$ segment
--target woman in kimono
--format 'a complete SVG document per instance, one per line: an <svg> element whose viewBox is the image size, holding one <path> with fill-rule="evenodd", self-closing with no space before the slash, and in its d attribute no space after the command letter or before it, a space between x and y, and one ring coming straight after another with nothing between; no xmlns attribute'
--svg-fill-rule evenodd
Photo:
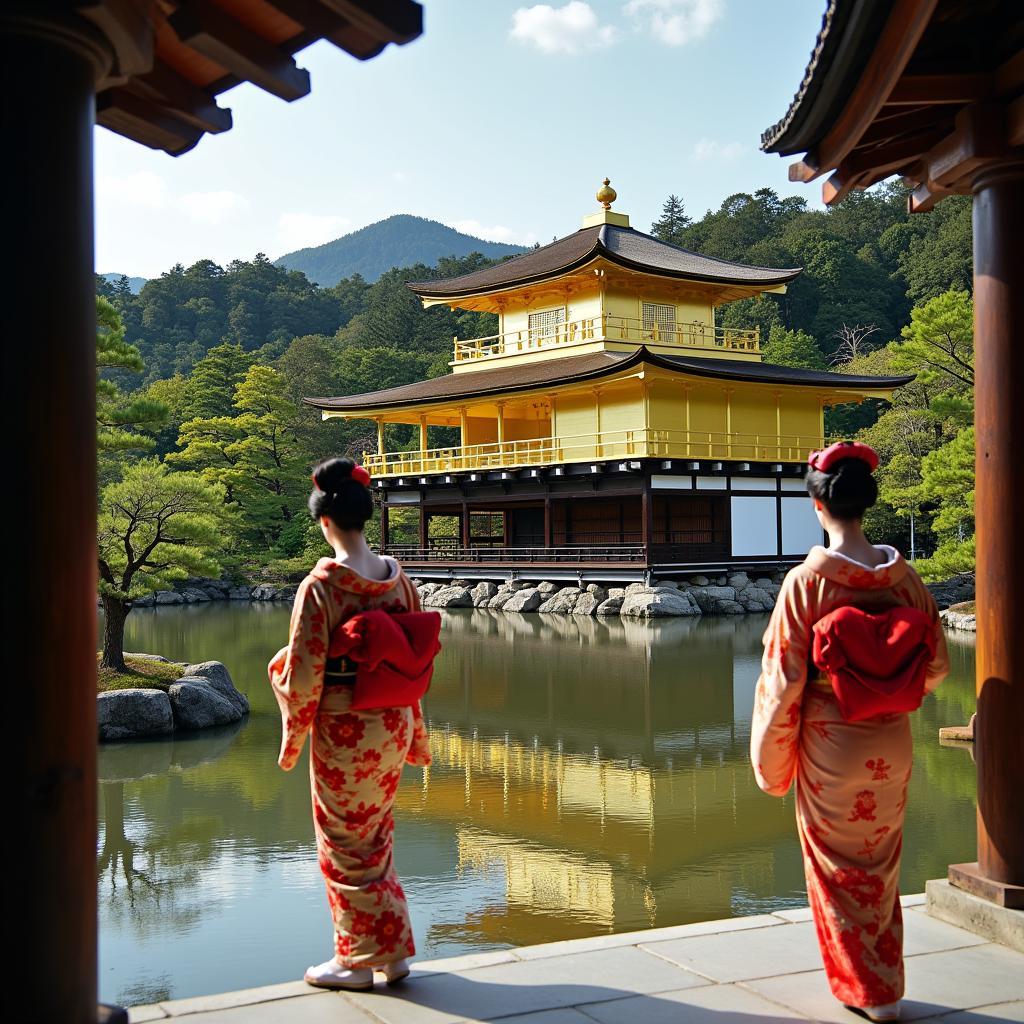
<svg viewBox="0 0 1024 1024"><path fill-rule="evenodd" d="M394 558L376 556L368 547L362 529L374 510L367 471L347 459L333 458L317 466L308 506L336 557L322 557L298 587L290 621L289 642L268 665L270 681L282 714L282 741L277 764L287 772L297 764L306 736L310 734L310 772L313 817L319 864L324 876L335 933L333 958L307 969L304 980L317 987L371 989L374 969L383 973L389 985L409 975L408 959L415 951L407 904L393 865L393 804L404 764L427 765L430 761L427 735L419 705L364 711L351 711L353 672L334 672L334 668L351 669L351 664L325 668L330 636L340 623L364 610L420 611L418 594Z"/></svg>
<svg viewBox="0 0 1024 1024"><path fill-rule="evenodd" d="M785 578L764 637L762 670L756 689L751 738L751 759L758 786L771 795L783 797L796 780L796 820L803 856L808 896L826 973L833 995L848 1007L875 1021L897 1020L904 987L901 909L898 886L903 819L912 764L912 742L908 713L891 713L856 722L844 719L831 684L810 661L814 623L836 609L850 604L871 613L902 606L924 611L934 633L935 652L925 668L924 693L931 692L948 673L949 661L936 603L915 571L893 547L868 543L860 520L878 496L873 474L878 456L866 445L842 442L810 457L806 481L818 519L829 537L830 547L817 546Z"/></svg>

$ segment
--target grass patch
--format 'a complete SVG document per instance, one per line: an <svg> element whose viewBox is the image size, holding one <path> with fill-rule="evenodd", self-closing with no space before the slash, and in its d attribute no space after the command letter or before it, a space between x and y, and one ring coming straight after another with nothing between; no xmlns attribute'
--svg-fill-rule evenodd
<svg viewBox="0 0 1024 1024"><path fill-rule="evenodd" d="M125 663L129 672L124 673L98 665L102 654L97 651L98 676L97 693L134 688L153 688L167 691L170 685L182 676L184 665L172 662L168 663L125 656Z"/></svg>
<svg viewBox="0 0 1024 1024"><path fill-rule="evenodd" d="M951 605L948 610L958 614L975 615L976 613L976 601L968 601Z"/></svg>

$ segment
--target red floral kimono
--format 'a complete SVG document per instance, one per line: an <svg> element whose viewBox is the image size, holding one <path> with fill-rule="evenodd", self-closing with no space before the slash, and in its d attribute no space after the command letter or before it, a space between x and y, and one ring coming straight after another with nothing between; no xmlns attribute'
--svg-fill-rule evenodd
<svg viewBox="0 0 1024 1024"><path fill-rule="evenodd" d="M298 761L307 733L311 734L310 772L314 826L319 861L334 922L336 957L347 968L377 967L413 955L415 950L406 900L393 866L393 804L404 764L430 764L428 739L419 705L369 711L350 711L351 689L345 685L323 686L328 639L339 623L359 612L374 609L394 611L420 611L419 595L396 561L390 559L392 574L384 581L369 580L333 559L323 557L299 586L292 611L288 646L278 652L268 666L270 681L282 713L282 742L277 764L290 771Z"/></svg>
<svg viewBox="0 0 1024 1024"><path fill-rule="evenodd" d="M912 769L912 741L908 714L891 714L859 722L845 722L829 684L809 661L813 623L842 605L854 605L872 612L905 605L925 611L933 619L937 651L927 669L925 692L931 692L948 673L949 664L944 635L935 601L913 568L891 547L879 546L890 558L874 569L817 545L786 577L764 637L763 667L756 690L751 739L751 760L759 787L770 795L783 796L796 779L796 819L804 860L807 888L827 977L834 995L845 1004L859 1007L885 1005L903 997L902 916L898 890L899 866L907 788Z"/></svg>

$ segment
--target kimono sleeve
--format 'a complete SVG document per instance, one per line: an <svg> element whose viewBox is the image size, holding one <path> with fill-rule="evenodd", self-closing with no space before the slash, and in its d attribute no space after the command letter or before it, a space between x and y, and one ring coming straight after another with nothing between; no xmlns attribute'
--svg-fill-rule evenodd
<svg viewBox="0 0 1024 1024"><path fill-rule="evenodd" d="M798 568L790 572L784 581L763 639L762 669L756 686L750 745L751 762L758 786L769 795L784 796L789 789L796 774L803 693L807 678L808 655L813 623L811 604L811 579Z"/></svg>
<svg viewBox="0 0 1024 1024"><path fill-rule="evenodd" d="M910 567L913 583L913 597L914 605L928 614L932 621L936 642L935 655L927 667L924 690L926 694L933 692L946 677L951 669L944 627L934 597L914 570Z"/></svg>
<svg viewBox="0 0 1024 1024"><path fill-rule="evenodd" d="M418 701L412 706L413 724L413 730L410 748L406 756L406 763L417 766L426 766L431 764L431 756L429 746L429 736L423 716L420 702ZM408 611L422 611L422 606L418 592L412 582L405 578L404 582L406 593Z"/></svg>
<svg viewBox="0 0 1024 1024"><path fill-rule="evenodd" d="M306 577L297 590L290 621L288 645L280 650L267 666L270 682L281 712L282 722L282 738L278 761L279 766L286 771L291 770L297 762L307 735L315 719L323 688L323 674L329 638L327 597L321 584L312 577Z"/></svg>

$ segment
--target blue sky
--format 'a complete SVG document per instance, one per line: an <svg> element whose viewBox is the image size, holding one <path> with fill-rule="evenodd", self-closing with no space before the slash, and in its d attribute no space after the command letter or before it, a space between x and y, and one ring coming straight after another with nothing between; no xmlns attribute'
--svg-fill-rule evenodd
<svg viewBox="0 0 1024 1024"><path fill-rule="evenodd" d="M633 226L647 231L669 193L682 196L689 214L699 216L732 193L767 186L820 203L820 184L792 185L787 181L787 161L758 152L759 133L783 115L802 76L824 10L824 0L562 0L537 5L501 0L426 0L423 37L362 64L329 44L317 43L296 57L312 78L312 94L289 105L245 83L219 99L234 112L234 129L220 136L206 136L192 152L175 159L96 129L97 269L153 277L178 261L248 259L261 250L274 258L299 247L321 243L395 213L418 213L489 239L530 243L570 233L596 205L593 194L606 174L620 194L615 208L630 215Z"/></svg>

